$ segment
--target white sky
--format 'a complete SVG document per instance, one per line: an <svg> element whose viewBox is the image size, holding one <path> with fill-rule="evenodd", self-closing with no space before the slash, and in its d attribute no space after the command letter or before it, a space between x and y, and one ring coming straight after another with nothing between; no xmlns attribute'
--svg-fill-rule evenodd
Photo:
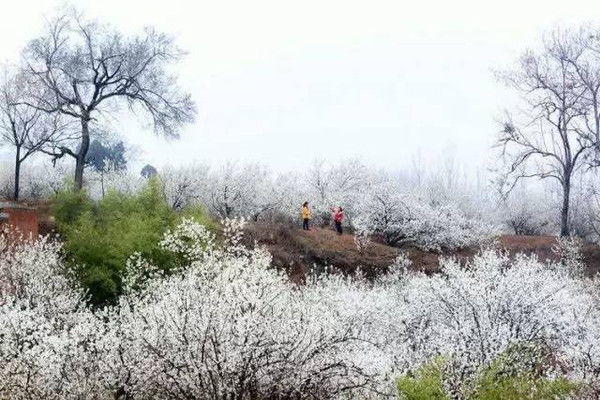
<svg viewBox="0 0 600 400"><path fill-rule="evenodd" d="M498 128L495 119L511 101L508 92L495 80L491 70L509 66L526 47L535 46L544 32L554 26L587 23L600 16L600 2L591 0L554 0L456 1L310 0L194 1L172 0L83 0L71 2L89 16L133 33L149 24L178 37L178 44L190 53L178 66L182 87L191 92L199 107L197 122L183 130L180 141L168 141L156 137L134 118L122 118L116 127L130 143L141 147L140 162L156 165L202 162L220 164L227 160L260 161L277 170L299 169L316 158L331 160L358 156L370 164L395 170L410 165L415 154L434 165L447 158L455 157L468 167L483 166ZM37 0L2 0L3 16L0 26L0 60L15 60L26 42L41 30L44 15L50 15L63 1Z"/></svg>

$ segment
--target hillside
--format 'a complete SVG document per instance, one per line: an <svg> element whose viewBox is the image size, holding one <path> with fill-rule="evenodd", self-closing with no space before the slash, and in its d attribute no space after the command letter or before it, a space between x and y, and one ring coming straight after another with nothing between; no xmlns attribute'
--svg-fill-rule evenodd
<svg viewBox="0 0 600 400"><path fill-rule="evenodd" d="M319 266L332 265L342 272L354 272L358 266L362 267L367 276L372 276L392 263L398 254L400 250L378 243L374 243L361 253L357 249L352 235L346 234L339 236L333 230L315 227L309 231L305 231L278 224L253 224L248 226L245 233L248 244L257 243L266 247L273 257L273 262L277 267L284 268L290 275L294 281L301 281L309 269L315 264Z"/></svg>
<svg viewBox="0 0 600 400"><path fill-rule="evenodd" d="M362 252L358 251L352 234L346 233L340 237L330 228L313 227L310 231L303 231L300 227L281 224L251 223L245 228L245 243L251 247L255 242L265 247L272 254L274 266L285 269L294 282L301 282L305 277L307 272L314 268L321 269L325 266L334 266L336 270L346 273L354 273L359 266L368 278L386 270L402 250L407 252L415 270L431 273L438 271L440 257L455 257L464 262L477 253L477 249L464 249L456 252L440 254L432 252L426 252L413 247L407 247L400 249L388 246L382 243L373 242ZM552 248L556 243L556 238L552 236L529 236L503 235L498 238L497 247L506 250L513 255L518 253L535 254L542 260L555 258ZM33 203L19 202L24 205L36 207L38 211L39 232L43 235L55 233L54 219L51 215L49 201L38 201ZM585 242L582 251L589 276L600 272L600 245Z"/></svg>
<svg viewBox="0 0 600 400"><path fill-rule="evenodd" d="M352 273L360 266L368 278L385 270L395 259L401 250L381 243L372 243L362 252L358 251L351 234L337 235L332 229L316 227L307 232L298 228L277 224L250 224L246 230L246 240L248 244L257 243L266 247L273 257L274 265L287 271L295 282L300 282L304 279L306 272L315 267L320 268L329 264L344 273ZM555 258L552 248L556 243L556 238L551 236L526 236L502 235L497 242L498 248L507 250L512 256L517 253L536 254L542 260ZM438 271L440 257L453 256L464 262L477 253L477 249L465 249L454 253L440 254L420 250L413 247L407 247L402 249L407 252L415 270L431 273ZM600 246L587 242L582 250L589 274L594 274L600 271Z"/></svg>

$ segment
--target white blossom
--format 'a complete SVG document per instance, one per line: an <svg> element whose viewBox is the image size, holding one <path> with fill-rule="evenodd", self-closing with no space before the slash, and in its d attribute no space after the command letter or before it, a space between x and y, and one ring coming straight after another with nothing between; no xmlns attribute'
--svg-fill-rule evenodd
<svg viewBox="0 0 600 400"><path fill-rule="evenodd" d="M599 389L600 343L597 333L600 326L598 282L579 273L582 263L573 241L562 243L556 262L542 262L531 256L510 257L495 250L484 250L465 266L450 258L441 261L441 273L431 276L411 271L407 256L402 252L387 274L369 282L361 274L351 277L333 274L311 275L301 287L290 282L286 275L272 268L270 254L262 248L244 248L241 244L242 220L225 221L228 231L222 240L191 220L187 220L163 237L161 247L180 256L180 266L171 272L158 271L137 254L130 257L125 278L126 289L116 306L93 310L85 303L85 295L68 274L58 242L47 239L14 245L1 238L0 253L0 397L16 398L264 398L380 398L396 396L395 379L435 359L443 360L445 388L457 393L470 386L479 372L517 345L533 358L539 348L552 355L555 370L545 372L586 384L592 392Z"/></svg>

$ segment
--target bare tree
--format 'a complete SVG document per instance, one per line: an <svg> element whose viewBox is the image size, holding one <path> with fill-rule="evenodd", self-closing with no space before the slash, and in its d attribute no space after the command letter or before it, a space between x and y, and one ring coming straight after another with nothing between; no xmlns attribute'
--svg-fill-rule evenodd
<svg viewBox="0 0 600 400"><path fill-rule="evenodd" d="M149 179L155 176L159 176L161 184L163 195L172 208L176 210L182 210L187 207L194 205L200 204L206 199L205 194L209 177L209 167L206 165L194 165L184 168L177 169L169 167L164 168L159 175L155 168L148 164L142 169L142 177Z"/></svg>
<svg viewBox="0 0 600 400"><path fill-rule="evenodd" d="M520 59L518 67L515 71L501 74L507 84L520 92L525 106L521 113L519 122L515 122L510 114L503 122L503 129L498 141L503 157L509 161L506 173L510 178L510 189L522 178L556 179L562 189L561 226L561 236L569 235L569 216L571 185L574 174L582 170L591 156L596 143L587 126L590 110L590 88L582 80L576 66L587 49L574 39L571 33L557 31L547 39L541 52L528 51Z"/></svg>
<svg viewBox="0 0 600 400"><path fill-rule="evenodd" d="M585 89L580 100L583 106L584 116L584 121L579 127L584 135L589 135L595 141L597 149L600 149L600 35L596 32L586 27L576 31L564 31L558 34L562 35L562 47L561 52L563 57L573 70L575 78ZM564 51L565 47L570 48L572 51ZM593 162L598 163L597 154Z"/></svg>
<svg viewBox="0 0 600 400"><path fill-rule="evenodd" d="M55 159L68 155L75 159L75 190L82 188L85 162L90 143L90 137L101 130L109 113L122 109L125 105L134 113L141 111L151 119L156 133L175 138L183 124L193 122L195 115L195 105L190 95L181 91L177 85L177 78L166 71L168 65L181 59L184 53L175 46L173 38L150 29L138 36L126 37L114 28L87 21L73 12L61 16L47 24L45 34L29 43L24 53L24 69L29 77L30 96L26 104L48 113L58 113L75 119L80 125L81 137L76 146L56 146L49 151Z"/></svg>
<svg viewBox="0 0 600 400"><path fill-rule="evenodd" d="M14 74L10 75L7 72L0 88L0 139L5 143L15 148L14 179L13 199L18 201L20 193L20 185L21 167L24 161L34 154L41 151L50 143L57 145L68 138L68 131L66 126L62 123L58 114L48 115L40 110L22 103L25 84L22 76Z"/></svg>

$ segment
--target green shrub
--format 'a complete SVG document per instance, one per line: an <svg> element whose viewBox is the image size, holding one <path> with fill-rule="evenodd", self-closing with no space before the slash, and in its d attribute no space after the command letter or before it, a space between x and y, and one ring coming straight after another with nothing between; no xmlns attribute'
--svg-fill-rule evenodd
<svg viewBox="0 0 600 400"><path fill-rule="evenodd" d="M168 206L161 193L156 181L152 180L139 194L129 195L110 191L100 202L93 202L83 193L59 193L54 200L53 212L57 221L58 228L64 242L64 247L69 261L75 269L83 285L89 292L91 302L96 305L114 302L120 293L122 276L127 260L135 251L165 271L177 266L178 260L169 253L161 251L158 245L163 236L164 232L175 227L182 216ZM186 210L183 216L191 217L215 230L218 225L200 208Z"/></svg>
<svg viewBox="0 0 600 400"><path fill-rule="evenodd" d="M521 400L547 400L570 399L574 397L580 388L578 384L571 382L565 378L558 378L554 379L546 378L533 378L527 375L507 377L499 379L490 378L485 378L478 382L476 394L469 397L470 398L482 400L502 400L506 399Z"/></svg>
<svg viewBox="0 0 600 400"><path fill-rule="evenodd" d="M499 400L508 398L518 400L536 399L543 400L571 399L581 388L579 384L570 381L564 377L550 378L553 368L553 361L551 352L547 349L534 343L516 343L511 346L480 373L473 386L472 395L468 397L484 400Z"/></svg>
<svg viewBox="0 0 600 400"><path fill-rule="evenodd" d="M422 366L411 375L405 375L399 378L397 382L397 386L400 397L407 400L437 400L435 399L445 400L450 398L445 393L443 387L443 360L440 359L435 362L429 363Z"/></svg>
<svg viewBox="0 0 600 400"><path fill-rule="evenodd" d="M52 204L52 214L55 218L59 228L73 224L83 212L92 210L92 202L84 191L73 192L72 186L67 186L64 190L59 192L54 196Z"/></svg>
<svg viewBox="0 0 600 400"><path fill-rule="evenodd" d="M576 398L584 388L580 383L570 381L564 377L550 378L554 366L552 355L548 349L533 343L518 343L511 346L487 366L482 368L471 378L461 384L460 390L461 398L476 400L555 400ZM443 399L450 399L444 388L444 380L453 378L444 375L445 359L439 358L422 366L412 374L400 377L397 382L398 393L400 398L408 400Z"/></svg>

